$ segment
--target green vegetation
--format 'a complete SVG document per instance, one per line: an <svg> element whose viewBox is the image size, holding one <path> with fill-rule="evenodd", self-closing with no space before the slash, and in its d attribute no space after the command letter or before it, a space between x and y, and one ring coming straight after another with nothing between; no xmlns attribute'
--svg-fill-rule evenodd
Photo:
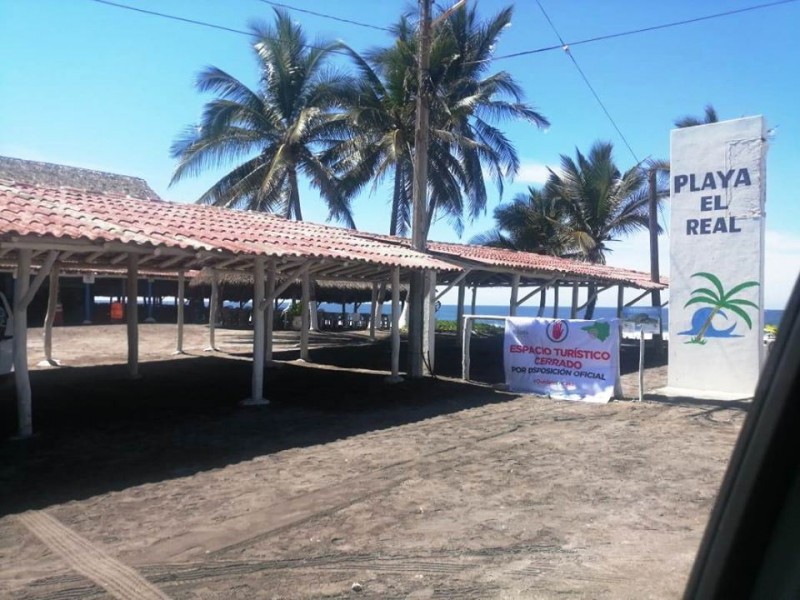
<svg viewBox="0 0 800 600"><path fill-rule="evenodd" d="M577 258L594 263L606 263L607 243L625 235L648 227L648 193L647 170L638 166L621 173L613 159L613 145L607 142L595 142L587 156L576 150L575 159L562 154L560 170L552 172L546 184L540 191L530 187L528 194L517 196L511 204L498 207L494 214L497 226L494 230L472 239L475 243ZM593 318L594 300L587 305L585 319Z"/></svg>
<svg viewBox="0 0 800 600"><path fill-rule="evenodd" d="M500 334L504 332L504 328L501 326L478 322L472 322L473 334L488 336ZM457 330L456 321L452 320L436 320L436 332L446 332L455 333Z"/></svg>

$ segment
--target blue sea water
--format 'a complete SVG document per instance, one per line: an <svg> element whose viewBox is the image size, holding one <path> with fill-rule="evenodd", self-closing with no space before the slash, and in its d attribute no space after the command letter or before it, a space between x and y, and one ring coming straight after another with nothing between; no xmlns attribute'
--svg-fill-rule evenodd
<svg viewBox="0 0 800 600"><path fill-rule="evenodd" d="M503 316L508 315L508 305L476 305L476 314L485 315ZM442 305L437 313L437 319L444 320L455 320L457 309L456 305ZM616 307L595 307L594 319L609 319L616 318ZM765 324L779 325L784 311L772 309L765 309ZM518 316L536 317L538 313L538 306L521 306L517 311ZM570 318L570 306L560 307L558 311L558 318ZM662 313L662 320L665 326L669 318L668 308L663 308ZM543 317L553 317L553 307L546 307ZM468 305L465 310L470 310ZM582 318L581 312L578 318Z"/></svg>
<svg viewBox="0 0 800 600"><path fill-rule="evenodd" d="M508 315L508 305L476 305L476 314L482 315L503 316ZM456 320L457 305L446 305L442 304L436 314L438 320ZM784 310L765 309L765 324L779 325ZM594 318L599 319L609 319L616 318L616 307L596 307ZM522 306L518 310L518 316L536 317L538 313L538 305ZM319 309L335 313L341 313L341 304L321 304ZM570 306L560 306L558 312L558 318L570 318ZM668 323L669 313L665 307L662 311L662 320L664 324ZM360 313L369 312L369 303L364 303L359 308ZM543 316L548 317L553 317L553 307L547 307ZM385 303L383 307L383 314L390 314L390 303ZM352 304L347 304L345 312L355 312ZM471 306L467 305L466 310L468 314ZM578 318L583 318L581 312Z"/></svg>

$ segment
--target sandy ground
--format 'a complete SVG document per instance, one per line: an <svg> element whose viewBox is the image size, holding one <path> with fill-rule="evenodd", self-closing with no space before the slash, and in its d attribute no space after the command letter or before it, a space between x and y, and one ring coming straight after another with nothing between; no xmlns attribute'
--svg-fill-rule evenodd
<svg viewBox="0 0 800 600"><path fill-rule="evenodd" d="M317 334L311 360L329 367L291 363L267 371L268 408L237 408L249 389L248 331L219 331L219 346L235 355L203 353L208 333L199 325L187 330L187 356L173 357L174 327L142 326L142 379L125 380L123 326L57 328L54 348L66 367L32 371L37 436L25 442L7 440L15 419L11 393L0 397L4 441L0 442L0 597L7 598L672 598L680 595L731 450L747 410L747 403L624 401L598 406L517 395L447 377L458 372L458 348L445 336L436 357L441 378L387 385L381 372L355 372L345 367L388 368L389 343L370 344L362 334ZM497 339L473 341L475 377L487 383L498 381ZM635 351L623 351L626 395L635 395ZM278 359L296 358L296 333L280 333ZM648 388L663 385L664 370L655 358L646 378ZM31 364L41 358L33 330Z"/></svg>

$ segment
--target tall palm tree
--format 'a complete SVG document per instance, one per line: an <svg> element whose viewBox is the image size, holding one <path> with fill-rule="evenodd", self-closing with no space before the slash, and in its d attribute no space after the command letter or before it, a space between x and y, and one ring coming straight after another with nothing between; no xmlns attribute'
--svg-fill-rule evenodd
<svg viewBox="0 0 800 600"><path fill-rule="evenodd" d="M622 173L614 163L612 143L596 141L586 157L577 149L575 159L562 154L560 171L552 172L544 192L553 195L560 203L563 209L565 234L582 258L591 263L606 263L607 242L614 241L618 236L629 234L649 227L647 178L644 170L638 165ZM592 318L595 303L593 286L590 286L590 299L587 305L586 318Z"/></svg>
<svg viewBox="0 0 800 600"><path fill-rule="evenodd" d="M680 128L684 128L719 122L719 119L716 111L712 105L708 104L705 108L703 118L688 115L678 119L674 123L675 127Z"/></svg>
<svg viewBox="0 0 800 600"><path fill-rule="evenodd" d="M494 209L495 228L472 238L470 243L522 251L558 256L571 256L574 250L566 233L563 222L564 214L562 206L554 197L546 195L540 190L529 186L527 192L517 194L510 203L500 205Z"/></svg>
<svg viewBox="0 0 800 600"><path fill-rule="evenodd" d="M474 6L469 9L459 9L436 26L431 47L430 72L432 91L428 174L429 198L425 234L437 213L449 219L457 231L462 231L464 217L473 218L485 210L487 199L484 168L495 181L501 193L504 177L515 175L520 162L512 143L491 123L505 119L521 119L543 127L548 124L546 119L523 101L521 90L508 73L502 71L487 76L493 49L511 18L511 9L507 8L485 23L479 22ZM377 182L387 175L394 176L390 232L403 235L409 229L412 198L414 124L417 81L416 51L418 40L417 32L404 17L394 29L396 40L392 46L369 53L366 59L353 56L363 81L353 95L354 101L348 112L356 135L331 152L336 157L334 167L351 186L361 187L371 180Z"/></svg>
<svg viewBox="0 0 800 600"><path fill-rule="evenodd" d="M300 24L294 24L286 11L276 9L274 25L254 24L251 28L256 41L253 45L261 73L258 89L253 90L233 76L216 67L210 67L200 73L196 85L199 92L214 92L217 97L206 104L200 124L189 128L172 144L171 155L179 161L170 184L233 161L238 164L202 195L196 202L229 207L238 207L281 214L289 218L302 219L297 175L302 172L318 190L329 206L330 217L354 227L348 196L343 194L334 173L314 154L317 143L341 136L346 124L342 115L330 110L338 106L342 89L348 86L349 79L325 69L326 60L341 44L320 42L310 46Z"/></svg>

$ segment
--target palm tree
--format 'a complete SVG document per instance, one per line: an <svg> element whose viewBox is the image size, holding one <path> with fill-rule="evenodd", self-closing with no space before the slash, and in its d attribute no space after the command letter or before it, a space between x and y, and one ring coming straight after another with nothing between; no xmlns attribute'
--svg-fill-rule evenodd
<svg viewBox="0 0 800 600"><path fill-rule="evenodd" d="M638 165L622 173L613 161L613 145L608 142L595 142L587 157L577 150L575 160L562 154L559 172L551 171L551 175L545 187L545 193L554 197L560 203L564 213L563 224L565 235L580 257L589 262L606 263L607 243L622 235L649 228L647 176L645 171ZM585 318L592 318L595 303L594 286L590 286Z"/></svg>
<svg viewBox="0 0 800 600"><path fill-rule="evenodd" d="M251 28L256 40L253 46L261 70L258 90L253 90L231 75L216 67L210 67L200 73L196 85L199 92L213 92L218 96L206 104L199 126L189 128L172 144L171 155L179 161L170 184L233 161L238 164L198 198L197 203L279 213L289 218L302 219L297 173L305 175L320 192L328 205L330 216L354 228L348 196L344 195L334 174L314 152L317 143L341 136L346 126L342 116L330 110L338 106L342 90L348 83L348 78L336 75L325 69L326 60L341 44L317 42L311 47L300 25L293 23L286 11L276 9L274 25L254 24Z"/></svg>
<svg viewBox="0 0 800 600"><path fill-rule="evenodd" d="M485 23L480 23L473 8L458 10L436 26L431 49L430 72L432 89L428 177L429 195L427 232L437 212L449 219L457 231L462 231L464 217L473 218L485 210L487 199L484 169L493 177L501 193L504 177L515 175L520 162L512 143L491 123L506 118L520 119L542 126L549 124L545 118L522 101L521 89L506 71L487 75L494 46L511 18L511 9L507 8ZM408 231L412 198L414 125L417 78L416 51L417 33L405 18L394 29L396 41L391 47L370 52L365 59L353 55L363 81L353 95L354 102L348 112L356 135L331 151L334 167L353 188L363 187L370 179L376 183L388 175L394 176L390 232L402 235Z"/></svg>
<svg viewBox="0 0 800 600"><path fill-rule="evenodd" d="M562 222L564 212L561 205L554 197L543 194L541 190L529 187L526 193L516 194L511 203L499 205L494 211L495 228L472 238L470 243L522 251L558 256L571 256L573 251Z"/></svg>
<svg viewBox="0 0 800 600"><path fill-rule="evenodd" d="M719 121L717 113L713 106L710 104L705 107L704 116L700 118L694 116L688 115L676 120L674 123L675 127L680 128L684 128L713 123L715 123Z"/></svg>
<svg viewBox="0 0 800 600"><path fill-rule="evenodd" d="M703 287L693 290L691 294L692 298L684 305L684 309L693 304L709 304L712 308L698 333L688 343L705 344L704 336L711 324L713 317L722 310L729 310L742 318L750 329L752 329L752 320L743 307L751 307L758 310L758 305L748 300L735 298L738 293L748 288L758 286L758 281L747 281L733 287L726 293L718 277L708 272L699 272L692 275L692 277L703 277L712 283L714 289Z"/></svg>

